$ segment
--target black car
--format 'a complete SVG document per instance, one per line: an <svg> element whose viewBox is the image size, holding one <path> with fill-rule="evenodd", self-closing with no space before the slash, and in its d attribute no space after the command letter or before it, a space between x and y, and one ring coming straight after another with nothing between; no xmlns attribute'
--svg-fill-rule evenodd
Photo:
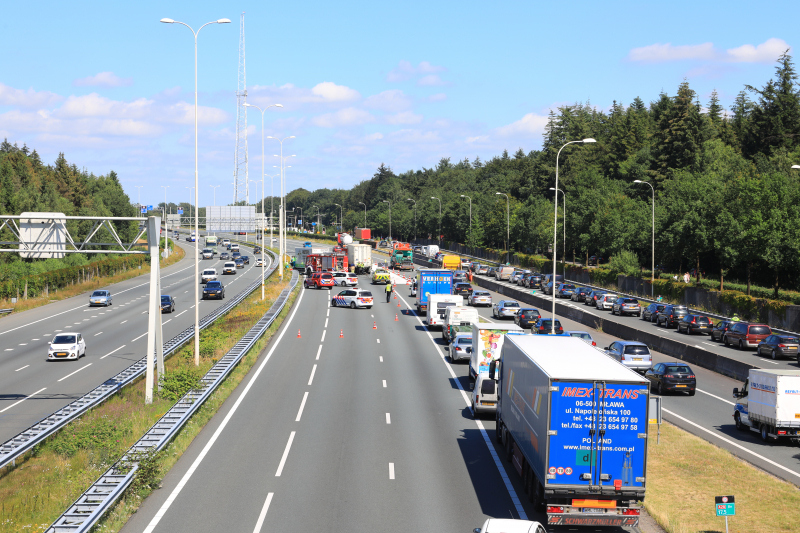
<svg viewBox="0 0 800 533"><path fill-rule="evenodd" d="M680 320L686 315L688 314L688 307L681 305L666 305L662 311L657 314L656 321L658 326L662 325L666 328L677 325Z"/></svg>
<svg viewBox="0 0 800 533"><path fill-rule="evenodd" d="M518 282L518 285L525 287L528 286L528 281L530 277L534 275L534 273L526 272L527 273L523 273Z"/></svg>
<svg viewBox="0 0 800 533"><path fill-rule="evenodd" d="M533 327L539 320L540 316L540 312L536 309L530 308L523 308L515 315L514 320L515 324L519 325L520 327L529 329Z"/></svg>
<svg viewBox="0 0 800 533"><path fill-rule="evenodd" d="M708 317L697 315L687 314L679 321L676 327L678 332L684 332L688 334L697 333L706 334L710 334L712 330L712 323Z"/></svg>
<svg viewBox="0 0 800 533"><path fill-rule="evenodd" d="M532 289L541 288L542 282L544 277L541 273L535 273L528 277L525 282L525 286Z"/></svg>
<svg viewBox="0 0 800 533"><path fill-rule="evenodd" d="M224 261L230 260L230 254L227 252L222 252L219 257L220 260L226 260Z"/></svg>
<svg viewBox="0 0 800 533"><path fill-rule="evenodd" d="M672 362L668 363L658 363L645 372L645 377L649 379L652 385L656 390L659 395L663 395L666 391L687 392L689 396L694 396L696 388L696 377L694 373L687 364L679 362Z"/></svg>
<svg viewBox="0 0 800 533"><path fill-rule="evenodd" d="M473 288L471 284L463 282L459 282L454 284L453 290L453 294L462 296L467 298L473 293Z"/></svg>
<svg viewBox="0 0 800 533"><path fill-rule="evenodd" d="M250 262L249 256L243 255L240 256L244 264L249 264Z"/></svg>
<svg viewBox="0 0 800 533"><path fill-rule="evenodd" d="M240 268L244 268L244 262L242 258L240 257L238 257L234 259L234 263L235 263L237 269Z"/></svg>
<svg viewBox="0 0 800 533"><path fill-rule="evenodd" d="M652 303L645 307L642 311L642 320L648 320L652 323L656 322L656 317L658 312L662 311L667 304L661 303Z"/></svg>
<svg viewBox="0 0 800 533"><path fill-rule="evenodd" d="M798 357L798 345L800 345L800 340L796 337L785 335L778 335L772 334L759 343L757 347L757 354L763 356L770 355L772 359L776 359L782 357L794 358Z"/></svg>
<svg viewBox="0 0 800 533"><path fill-rule="evenodd" d="M224 299L225 295L224 287L220 281L209 281L206 285L203 290L202 299L207 299L211 298Z"/></svg>
<svg viewBox="0 0 800 533"><path fill-rule="evenodd" d="M553 328L552 319L548 318L540 318L532 328L532 332L534 332L537 334L551 334L551 329ZM555 320L555 334L563 334L564 330L559 320Z"/></svg>
<svg viewBox="0 0 800 533"><path fill-rule="evenodd" d="M240 252L236 251L237 252L233 252L231 257L234 261L238 258L241 258L242 254Z"/></svg>
<svg viewBox="0 0 800 533"><path fill-rule="evenodd" d="M571 296L571 300L578 302L584 302L587 295L591 293L591 289L587 287L578 287Z"/></svg>
<svg viewBox="0 0 800 533"><path fill-rule="evenodd" d="M597 299L607 292L603 290L593 290L585 296L584 301L584 305L589 305L596 308Z"/></svg>
<svg viewBox="0 0 800 533"><path fill-rule="evenodd" d="M161 295L161 311L170 313L174 312L175 308L175 301L173 297L168 295Z"/></svg>
<svg viewBox="0 0 800 533"><path fill-rule="evenodd" d="M255 246L253 251L254 255L260 254L262 251L261 247L259 246Z"/></svg>
<svg viewBox="0 0 800 533"><path fill-rule="evenodd" d="M587 266L592 266L592 265L596 266L603 260L602 256L596 255L594 255L589 257L587 262Z"/></svg>
<svg viewBox="0 0 800 533"><path fill-rule="evenodd" d="M727 320L721 321L715 325L714 325L710 335L711 335L711 340L719 342L722 342L724 336L729 330L733 326L734 322Z"/></svg>

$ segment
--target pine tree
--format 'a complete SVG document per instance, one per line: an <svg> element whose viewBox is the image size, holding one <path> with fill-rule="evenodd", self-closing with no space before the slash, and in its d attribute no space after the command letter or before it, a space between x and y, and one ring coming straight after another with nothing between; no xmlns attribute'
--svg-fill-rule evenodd
<svg viewBox="0 0 800 533"><path fill-rule="evenodd" d="M694 101L695 93L689 86L688 82L684 81L680 85L672 106L663 113L658 121L657 140L655 148L657 155L657 166L659 177L663 180L673 170L686 168L692 170L696 165L702 143L702 122L698 107Z"/></svg>
<svg viewBox="0 0 800 533"><path fill-rule="evenodd" d="M707 115L709 119L715 126L719 125L722 119L722 112L723 108L719 103L719 98L716 89L714 89L711 94L711 95L708 107L708 111Z"/></svg>
<svg viewBox="0 0 800 533"><path fill-rule="evenodd" d="M757 89L750 85L746 86L749 91L756 93L759 97L759 102L752 110L750 135L747 140L744 152L751 156L761 153L769 156L776 150L781 148L791 150L800 145L800 91L796 88L798 77L791 58L786 51L778 60L775 79L771 80L761 89Z"/></svg>
<svg viewBox="0 0 800 533"><path fill-rule="evenodd" d="M13 146L9 143L7 138L5 138L1 144L0 142L0 153L11 153L13 150Z"/></svg>

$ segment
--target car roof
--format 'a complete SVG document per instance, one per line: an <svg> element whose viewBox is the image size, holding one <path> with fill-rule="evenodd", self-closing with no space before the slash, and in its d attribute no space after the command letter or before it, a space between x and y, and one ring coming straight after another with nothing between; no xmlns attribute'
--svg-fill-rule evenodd
<svg viewBox="0 0 800 533"><path fill-rule="evenodd" d="M81 333L77 332L58 332L60 333L55 333L54 336L63 335L77 335Z"/></svg>
<svg viewBox="0 0 800 533"><path fill-rule="evenodd" d="M567 330L569 331L564 331L564 334L568 334L567 335L576 333L577 334L587 334L591 336L591 333L587 332L588 331L576 330Z"/></svg>
<svg viewBox="0 0 800 533"><path fill-rule="evenodd" d="M622 340L624 341L615 341L624 346L634 345L637 346L644 346L649 348L650 347L646 344L642 342L638 341L628 341Z"/></svg>

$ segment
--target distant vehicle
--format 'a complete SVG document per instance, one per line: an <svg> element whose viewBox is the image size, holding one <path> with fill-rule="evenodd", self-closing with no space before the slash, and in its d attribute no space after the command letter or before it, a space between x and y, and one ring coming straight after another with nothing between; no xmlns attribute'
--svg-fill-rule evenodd
<svg viewBox="0 0 800 533"><path fill-rule="evenodd" d="M372 284L391 284L391 274L387 269L379 268L374 270L372 274L371 279Z"/></svg>
<svg viewBox="0 0 800 533"><path fill-rule="evenodd" d="M488 373L491 363L499 359L503 350L503 346L507 336L524 334L524 330L515 324L499 324L472 322L472 352L471 350L468 376L473 379L480 373Z"/></svg>
<svg viewBox="0 0 800 533"><path fill-rule="evenodd" d="M530 289L541 288L544 277L543 275L538 273L533 273L530 277L526 278L525 282L525 286Z"/></svg>
<svg viewBox="0 0 800 533"><path fill-rule="evenodd" d="M758 432L764 442L790 437L796 443L800 435L796 414L800 412L800 397L797 393L800 388L800 370L773 370L750 368L748 377L741 390L733 388L733 397L737 400L734 409L734 419L737 429L744 431L748 430Z"/></svg>
<svg viewBox="0 0 800 533"><path fill-rule="evenodd" d="M451 306L446 308L442 324L442 336L448 343L451 339L451 326L471 326L471 323L479 320L478 310L474 308L463 306ZM467 331L471 331L471 328Z"/></svg>
<svg viewBox="0 0 800 533"><path fill-rule="evenodd" d="M583 331L565 331L563 335L568 335L572 337L580 338L592 346L596 346L596 343L590 333Z"/></svg>
<svg viewBox="0 0 800 533"><path fill-rule="evenodd" d="M656 390L659 395L663 396L667 391L680 392L686 392L691 396L695 396L696 384L696 376L692 370L687 364L679 362L672 362L670 363L658 363L645 372L645 377L649 379L652 385Z"/></svg>
<svg viewBox="0 0 800 533"><path fill-rule="evenodd" d="M514 317L514 322L521 327L527 329L531 329L538 321L541 315L537 309L531 308L522 308Z"/></svg>
<svg viewBox="0 0 800 533"><path fill-rule="evenodd" d="M616 314L620 316L631 315L641 316L641 307L638 300L634 298L622 297L618 297L612 304L611 311L612 315Z"/></svg>
<svg viewBox="0 0 800 533"><path fill-rule="evenodd" d="M334 272L332 273L335 285L340 286L354 286L358 285L358 279L356 275L348 272Z"/></svg>
<svg viewBox="0 0 800 533"><path fill-rule="evenodd" d="M417 296L417 281L415 280L411 283L410 287L410 291L409 294L412 298Z"/></svg>
<svg viewBox="0 0 800 533"><path fill-rule="evenodd" d="M468 270L472 267L471 266L472 262L466 258L462 258L461 261L461 269Z"/></svg>
<svg viewBox="0 0 800 533"><path fill-rule="evenodd" d="M428 309L429 297L436 294L443 294L450 295L452 291L452 286L453 280L451 271L442 269L423 269L418 272L416 280L418 288L415 303L418 314L425 315Z"/></svg>
<svg viewBox="0 0 800 533"><path fill-rule="evenodd" d="M558 287L556 294L557 298L571 298L572 294L574 294L575 289L576 289L575 285L565 283L561 283Z"/></svg>
<svg viewBox="0 0 800 533"><path fill-rule="evenodd" d="M449 355L451 363L459 362L464 359L469 360L472 349L472 338L471 327L469 332L465 332L457 333L453 339L449 347Z"/></svg>
<svg viewBox="0 0 800 533"><path fill-rule="evenodd" d="M429 297L429 308L427 314L426 325L429 327L442 327L444 322L446 312L448 308L454 306L463 307L464 299L462 296L447 294L431 294Z"/></svg>
<svg viewBox="0 0 800 533"><path fill-rule="evenodd" d="M614 303L617 299L619 295L606 293L598 297L596 305L596 309L603 310L611 309Z"/></svg>
<svg viewBox="0 0 800 533"><path fill-rule="evenodd" d="M603 258L597 255L593 255L588 258L587 266L596 266L601 262Z"/></svg>
<svg viewBox="0 0 800 533"><path fill-rule="evenodd" d="M222 252L219 257L220 260L229 260L230 258L230 253L228 252Z"/></svg>
<svg viewBox="0 0 800 533"><path fill-rule="evenodd" d="M256 260L256 265L254 266L259 267L264 266L264 260L260 257L259 256Z"/></svg>
<svg viewBox="0 0 800 533"><path fill-rule="evenodd" d="M760 356L766 356L769 354L773 360L780 358L798 358L798 347L800 341L797 337L786 335L777 335L773 334L768 336L757 345L757 354Z"/></svg>
<svg viewBox="0 0 800 533"><path fill-rule="evenodd" d="M217 271L212 268L210 269L204 269L201 275L201 284L205 284L211 281L217 280Z"/></svg>
<svg viewBox="0 0 800 533"><path fill-rule="evenodd" d="M90 296L89 303L89 307L96 306L109 306L113 304L111 292L108 290L94 290Z"/></svg>
<svg viewBox="0 0 800 533"><path fill-rule="evenodd" d="M723 341L726 346L735 345L741 350L748 348L755 348L767 337L772 334L771 328L767 324L763 324L743 322L736 322L730 330L726 333Z"/></svg>
<svg viewBox="0 0 800 533"><path fill-rule="evenodd" d="M308 241L307 241L303 243L303 247L312 247L312 243ZM275 240L274 238L273 240Z"/></svg>
<svg viewBox="0 0 800 533"><path fill-rule="evenodd" d="M250 264L250 260L249 256L245 255L241 255L240 258L244 264Z"/></svg>
<svg viewBox="0 0 800 533"><path fill-rule="evenodd" d="M454 285L453 289L453 293L467 298L472 294L473 288L471 284L463 282L459 282Z"/></svg>
<svg viewBox="0 0 800 533"><path fill-rule="evenodd" d="M514 271L514 268L509 266L501 266L496 269L494 273L494 277L495 277L497 281L508 281L510 277Z"/></svg>
<svg viewBox="0 0 800 533"><path fill-rule="evenodd" d="M160 304L162 313L165 312L172 313L175 309L175 301L173 297L169 295L162 295Z"/></svg>
<svg viewBox="0 0 800 533"><path fill-rule="evenodd" d="M565 332L559 320L555 320L555 324L552 323L552 319L542 317L532 326L532 333L543 335L551 335L554 330L554 335L561 335Z"/></svg>
<svg viewBox="0 0 800 533"><path fill-rule="evenodd" d="M479 305L492 306L492 299L491 294L487 291L477 290L473 290L472 294L468 298L468 302L469 304L477 307Z"/></svg>
<svg viewBox="0 0 800 533"><path fill-rule="evenodd" d="M236 263L231 261L227 261L229 262L224 263L223 270L223 274L225 275L232 274L236 274Z"/></svg>
<svg viewBox="0 0 800 533"><path fill-rule="evenodd" d="M48 355L47 360L68 359L72 359L76 360L86 355L86 343L81 333L73 332L68 332L64 333L60 333L54 336L53 340L49 342Z"/></svg>
<svg viewBox="0 0 800 533"><path fill-rule="evenodd" d="M217 246L218 242L218 237L214 235L207 235L205 239L206 245L207 247L211 248Z"/></svg>
<svg viewBox="0 0 800 533"><path fill-rule="evenodd" d="M480 264L475 267L474 272L476 274L483 275L487 275L489 269L488 265L482 264Z"/></svg>
<svg viewBox="0 0 800 533"><path fill-rule="evenodd" d="M492 317L496 319L509 318L509 317L513 319L516 314L520 311L520 306L518 302L511 300L501 300L495 304L492 309Z"/></svg>
<svg viewBox="0 0 800 533"><path fill-rule="evenodd" d="M453 274L453 282L455 283L464 282L468 282L468 279L467 272L463 270L455 270Z"/></svg>
<svg viewBox="0 0 800 533"><path fill-rule="evenodd" d="M209 248L204 248L202 252L202 259L213 259L213 255L214 255L213 251Z"/></svg>
<svg viewBox="0 0 800 533"><path fill-rule="evenodd" d="M486 373L482 373L477 376L471 395L471 407L474 418L478 418L480 414L492 413L496 413L498 394L496 381Z"/></svg>
<svg viewBox="0 0 800 533"><path fill-rule="evenodd" d="M350 307L351 309L360 308L371 308L374 303L374 298L371 292L366 290L355 288L351 288L342 291L332 298L331 303L331 307Z"/></svg>
<svg viewBox="0 0 800 533"><path fill-rule="evenodd" d="M456 271L461 268L461 257L454 255L443 255L441 259L442 263L442 268ZM459 272L461 272L465 275L463 270Z"/></svg>
<svg viewBox="0 0 800 533"><path fill-rule="evenodd" d="M318 272L311 275L312 276L304 278L304 286L307 290L309 288L324 289L332 289L334 286L334 279L331 273L322 273Z"/></svg>
<svg viewBox="0 0 800 533"><path fill-rule="evenodd" d="M640 372L646 372L652 365L652 356L648 346L642 342L634 341L615 341L605 348L606 354L630 369Z"/></svg>
<svg viewBox="0 0 800 533"><path fill-rule="evenodd" d="M228 249L231 243L231 242L229 239L223 239L222 241L222 245Z"/></svg>
<svg viewBox="0 0 800 533"><path fill-rule="evenodd" d="M585 298L591 291L591 289L587 287L577 287L571 296L571 300L577 302L584 302Z"/></svg>
<svg viewBox="0 0 800 533"><path fill-rule="evenodd" d="M231 243L230 246L230 251L233 252L239 252L240 250L240 245L237 243Z"/></svg>
<svg viewBox="0 0 800 533"><path fill-rule="evenodd" d="M556 281L557 282L552 282L544 283L543 281L542 290L543 294L552 295L555 290L556 294L562 282Z"/></svg>
<svg viewBox="0 0 800 533"><path fill-rule="evenodd" d="M690 314L685 316L677 323L676 330L679 332L683 332L689 334L695 333L704 334L710 334L713 328L711 320L707 317L699 315Z"/></svg>
<svg viewBox="0 0 800 533"><path fill-rule="evenodd" d="M736 322L728 320L724 320L717 323L713 328L711 332L711 340L719 342L722 342L724 335Z"/></svg>
<svg viewBox="0 0 800 533"><path fill-rule="evenodd" d="M607 292L603 290L593 290L585 297L584 302L585 305L589 305L595 307L597 303L597 299L603 295Z"/></svg>
<svg viewBox="0 0 800 533"><path fill-rule="evenodd" d="M240 257L238 257L234 259L234 263L235 263L237 269L241 268L242 270L244 267L244 260Z"/></svg>
<svg viewBox="0 0 800 533"><path fill-rule="evenodd" d="M681 305L666 305L663 310L657 314L656 321L658 326L662 325L666 328L677 325L681 318L687 314L688 314L688 307Z"/></svg>
<svg viewBox="0 0 800 533"><path fill-rule="evenodd" d="M256 255L258 255L262 253L262 248L259 246L255 246L253 250L253 254Z"/></svg>
<svg viewBox="0 0 800 533"><path fill-rule="evenodd" d="M489 277L495 277L495 275L496 267L488 267L485 273L486 276Z"/></svg>
<svg viewBox="0 0 800 533"><path fill-rule="evenodd" d="M662 311L667 304L659 303L652 303L644 307L642 311L642 320L650 321L651 323L655 323L658 312Z"/></svg>

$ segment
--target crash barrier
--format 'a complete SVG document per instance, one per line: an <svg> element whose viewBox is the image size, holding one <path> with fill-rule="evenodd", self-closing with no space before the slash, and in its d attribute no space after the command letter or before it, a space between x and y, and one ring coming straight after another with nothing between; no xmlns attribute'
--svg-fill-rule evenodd
<svg viewBox="0 0 800 533"><path fill-rule="evenodd" d="M135 477L140 462L150 454L164 449L196 411L200 408L272 324L284 307L299 278L298 272L293 272L289 288L285 288L270 308L254 326L240 339L234 347L211 368L201 380L200 388L188 392L127 451L125 455L91 485L46 531L50 533L86 533L119 499Z"/></svg>
<svg viewBox="0 0 800 533"><path fill-rule="evenodd" d="M146 367L146 356L81 397L38 422L0 445L0 468L7 465L89 410L99 405L144 374ZM239 293L200 320L200 329L203 330L212 324L220 317L232 309L262 285L260 279L252 283ZM164 343L163 348L164 358L177 350L194 338L194 324L176 336ZM265 280L277 267L278 261L273 261L265 273Z"/></svg>

